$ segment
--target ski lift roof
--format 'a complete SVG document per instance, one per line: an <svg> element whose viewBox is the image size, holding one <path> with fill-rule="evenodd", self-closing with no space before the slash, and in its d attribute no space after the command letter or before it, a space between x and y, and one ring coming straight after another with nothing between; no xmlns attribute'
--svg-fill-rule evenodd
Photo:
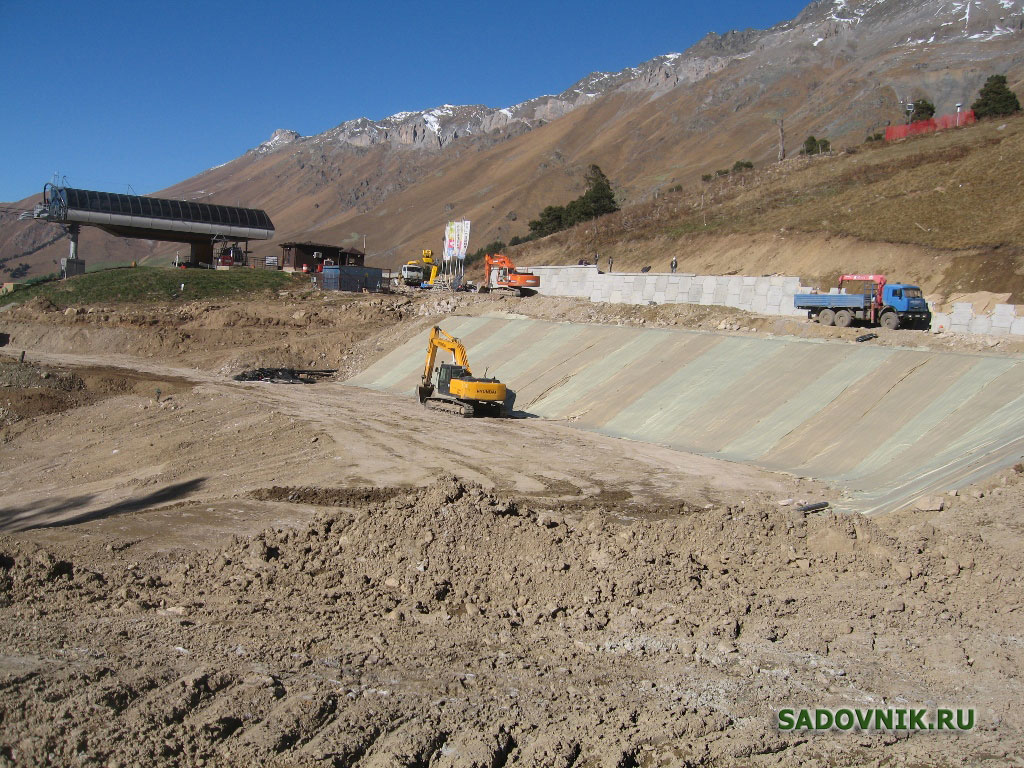
<svg viewBox="0 0 1024 768"><path fill-rule="evenodd" d="M207 236L211 235L242 239L268 239L274 235L274 227L266 212L258 209L86 190L48 185L44 193L45 218L51 221L73 222L95 225L114 232L127 229L139 231L170 232L186 235Z"/></svg>

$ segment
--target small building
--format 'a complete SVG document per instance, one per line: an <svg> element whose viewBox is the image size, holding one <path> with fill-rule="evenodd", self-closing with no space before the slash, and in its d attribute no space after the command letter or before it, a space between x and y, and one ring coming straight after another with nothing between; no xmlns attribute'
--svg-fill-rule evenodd
<svg viewBox="0 0 1024 768"><path fill-rule="evenodd" d="M345 266L325 265L322 274L312 276L316 286L322 290L334 290L356 292L380 293L386 290L387 284L383 277L383 270L379 268L356 266Z"/></svg>
<svg viewBox="0 0 1024 768"><path fill-rule="evenodd" d="M310 242L289 242L280 244L282 250L281 267L284 271L297 272L316 272L321 270L324 264L332 264L338 266L364 266L365 253L357 249Z"/></svg>

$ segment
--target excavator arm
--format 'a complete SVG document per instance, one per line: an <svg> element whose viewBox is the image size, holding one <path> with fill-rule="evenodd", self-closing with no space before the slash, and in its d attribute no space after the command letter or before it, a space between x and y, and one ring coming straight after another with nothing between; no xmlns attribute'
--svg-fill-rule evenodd
<svg viewBox="0 0 1024 768"><path fill-rule="evenodd" d="M467 373L472 374L469 364L466 349L460 341L444 331L436 325L432 329L428 339L427 356L422 379L423 383L429 383L432 377L437 350L444 349L451 352L455 363L463 367Z"/></svg>
<svg viewBox="0 0 1024 768"><path fill-rule="evenodd" d="M421 401L433 394L433 388L432 379L434 366L438 349L443 349L451 352L456 364L463 367L468 374L472 375L469 365L467 352L463 344L457 339L444 331L440 327L436 326L431 329L429 337L425 364L418 393Z"/></svg>

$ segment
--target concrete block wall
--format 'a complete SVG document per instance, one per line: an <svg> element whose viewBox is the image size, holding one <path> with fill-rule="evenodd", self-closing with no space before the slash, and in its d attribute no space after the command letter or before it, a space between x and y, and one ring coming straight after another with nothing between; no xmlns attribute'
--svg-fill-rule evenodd
<svg viewBox="0 0 1024 768"><path fill-rule="evenodd" d="M728 306L758 313L789 316L804 316L805 312L794 310L792 295L804 290L798 277L782 276L761 277L743 276L714 276L685 273L601 273L594 265L584 266L531 266L529 270L541 278L539 293L547 295L586 298L595 302L638 304L687 303Z"/></svg>
<svg viewBox="0 0 1024 768"><path fill-rule="evenodd" d="M582 266L532 266L528 270L541 277L539 293L547 295L586 298L594 302L637 304L690 303L727 306L762 314L804 317L807 312L793 308L793 294L809 291L797 277L777 275L768 277L695 275L690 273L601 273L595 265ZM954 303L952 313L933 313L932 331L941 331L998 335L1024 335L1024 306L998 304L991 313L975 313L971 302ZM830 293L839 293L839 288L831 288Z"/></svg>
<svg viewBox="0 0 1024 768"><path fill-rule="evenodd" d="M976 333L994 335L1009 335L1024 336L1024 306L1004 304L997 304L991 313L975 313L971 303L954 303L952 313L933 313L932 328L934 332L945 331L963 333Z"/></svg>

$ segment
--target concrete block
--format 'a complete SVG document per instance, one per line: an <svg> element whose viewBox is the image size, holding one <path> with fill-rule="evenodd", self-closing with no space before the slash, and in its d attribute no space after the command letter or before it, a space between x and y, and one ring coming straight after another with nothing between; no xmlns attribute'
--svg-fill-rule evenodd
<svg viewBox="0 0 1024 768"><path fill-rule="evenodd" d="M982 316L977 316L969 323L969 332L973 333L988 334L991 330L991 319L986 315Z"/></svg>
<svg viewBox="0 0 1024 768"><path fill-rule="evenodd" d="M992 312L993 318L998 317L1007 317L1014 318L1016 315L1016 309L1015 305L1005 304L997 304Z"/></svg>
<svg viewBox="0 0 1024 768"><path fill-rule="evenodd" d="M669 275L667 278L667 285L678 285L681 281L683 279L681 275L676 274L674 275Z"/></svg>
<svg viewBox="0 0 1024 768"><path fill-rule="evenodd" d="M991 319L991 324L993 329L998 328L1002 328L1009 329L1015 318L1008 316L1001 316L992 314Z"/></svg>
<svg viewBox="0 0 1024 768"><path fill-rule="evenodd" d="M774 275L769 278L771 286L782 286L786 276L778 275Z"/></svg>
<svg viewBox="0 0 1024 768"><path fill-rule="evenodd" d="M767 305L765 296L755 296L751 304L751 311L757 313L765 313Z"/></svg>
<svg viewBox="0 0 1024 768"><path fill-rule="evenodd" d="M739 302L742 304L749 304L752 300L754 296L754 285L744 285L741 289L739 295Z"/></svg>
<svg viewBox="0 0 1024 768"><path fill-rule="evenodd" d="M931 326L931 330L936 333L950 330L950 315L947 313L939 313L937 312L932 314Z"/></svg>
<svg viewBox="0 0 1024 768"><path fill-rule="evenodd" d="M1010 331L1010 326L997 326L993 325L989 332L992 335L1009 335Z"/></svg>
<svg viewBox="0 0 1024 768"><path fill-rule="evenodd" d="M766 296L770 287L770 284L767 279L759 278L754 287L756 296Z"/></svg>
<svg viewBox="0 0 1024 768"><path fill-rule="evenodd" d="M658 275L655 279L656 290L661 291L665 291L667 287L670 275Z"/></svg>
<svg viewBox="0 0 1024 768"><path fill-rule="evenodd" d="M655 290L651 300L652 300L658 304L666 303L666 292L663 290L659 291Z"/></svg>
<svg viewBox="0 0 1024 768"><path fill-rule="evenodd" d="M714 293L702 293L699 302L702 305L714 305Z"/></svg>
<svg viewBox="0 0 1024 768"><path fill-rule="evenodd" d="M745 286L754 286L758 278L754 276L742 276L742 284Z"/></svg>
<svg viewBox="0 0 1024 768"><path fill-rule="evenodd" d="M712 303L721 305L725 303L728 295L728 284L719 284L716 288L712 295Z"/></svg>
<svg viewBox="0 0 1024 768"><path fill-rule="evenodd" d="M664 292L666 302L674 302L678 300L680 293L679 284L670 282L667 286Z"/></svg>
<svg viewBox="0 0 1024 768"><path fill-rule="evenodd" d="M608 300L609 303L622 303L622 291L618 289L613 289L610 294Z"/></svg>
<svg viewBox="0 0 1024 768"><path fill-rule="evenodd" d="M717 287L718 282L718 278L714 276L705 276L702 281L703 287L703 291L707 293L713 293Z"/></svg>
<svg viewBox="0 0 1024 768"><path fill-rule="evenodd" d="M1010 334L1020 335L1024 335L1024 317L1021 317L1014 320L1011 325L1010 330Z"/></svg>
<svg viewBox="0 0 1024 768"><path fill-rule="evenodd" d="M703 292L703 288L702 283L696 282L691 285L687 295L689 303L700 303Z"/></svg>
<svg viewBox="0 0 1024 768"><path fill-rule="evenodd" d="M680 291L685 293L689 291L693 281L692 277L688 276L681 276L678 280Z"/></svg>
<svg viewBox="0 0 1024 768"><path fill-rule="evenodd" d="M657 288L656 281L657 280L649 279L642 284L639 297L646 301L652 299Z"/></svg>

